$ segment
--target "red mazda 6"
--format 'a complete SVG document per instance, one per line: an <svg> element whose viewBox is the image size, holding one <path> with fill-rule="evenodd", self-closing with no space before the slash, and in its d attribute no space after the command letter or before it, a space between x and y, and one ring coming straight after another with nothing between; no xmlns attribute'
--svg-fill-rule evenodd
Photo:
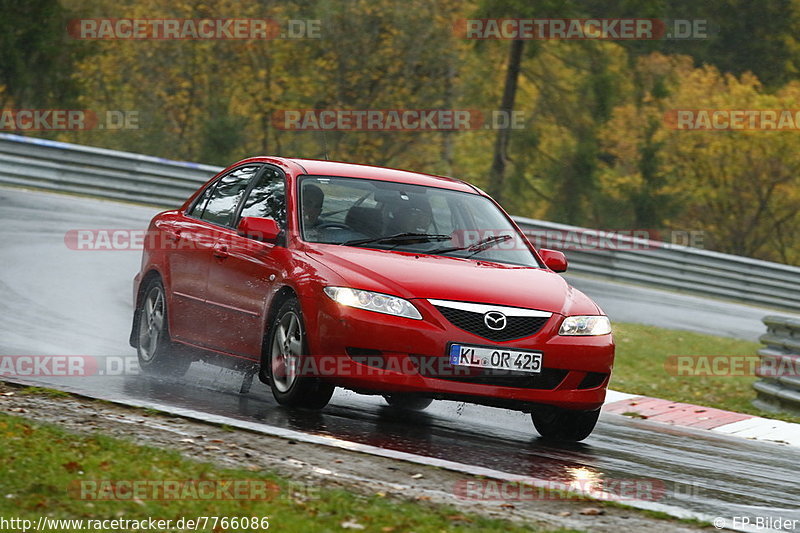
<svg viewBox="0 0 800 533"><path fill-rule="evenodd" d="M402 409L424 409L434 399L457 400L530 412L536 429L545 439L582 440L594 429L610 377L614 355L610 323L599 307L556 273L567 269L562 253L533 247L506 213L480 189L460 180L389 169L327 161L258 157L240 161L214 177L177 209L158 214L149 225L140 272L134 282L135 311L130 341L137 350L141 368L148 372L182 373L196 359L223 361L258 373L281 405L319 409L327 405L336 385L361 393L382 395L390 405Z"/></svg>

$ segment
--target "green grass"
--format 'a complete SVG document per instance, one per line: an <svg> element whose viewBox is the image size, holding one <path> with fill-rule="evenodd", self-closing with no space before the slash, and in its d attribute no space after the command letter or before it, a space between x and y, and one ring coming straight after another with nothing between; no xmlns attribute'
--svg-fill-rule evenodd
<svg viewBox="0 0 800 533"><path fill-rule="evenodd" d="M751 385L759 378L750 376L677 376L664 367L669 356L682 355L755 355L760 348L760 343L628 323L614 323L614 335L616 346L616 359L610 387L619 391L656 397L676 401L690 403L799 423L800 417L787 414L768 413L753 406L751 402L757 396Z"/></svg>
<svg viewBox="0 0 800 533"><path fill-rule="evenodd" d="M269 517L270 529L293 532L326 531L357 531L361 529L343 529L343 523L363 525L366 531L386 532L491 531L505 532L530 531L532 527L461 512L449 507L423 503L400 502L380 495L365 497L339 490L298 488L298 484L263 471L218 468L213 465L187 460L176 452L137 445L133 443L100 435L78 436L53 426L36 424L23 418L0 413L0 517L37 520L40 515L66 519L102 519L123 518L139 520L149 517L175 520L203 516ZM238 499L161 501L143 500L90 500L80 498L74 488L83 480L261 480L276 488L268 499L255 501ZM73 531L68 526L58 531Z"/></svg>
<svg viewBox="0 0 800 533"><path fill-rule="evenodd" d="M64 398L69 397L72 395L67 392L55 389L48 388L35 386L24 387L21 392L22 394L45 395L52 398Z"/></svg>

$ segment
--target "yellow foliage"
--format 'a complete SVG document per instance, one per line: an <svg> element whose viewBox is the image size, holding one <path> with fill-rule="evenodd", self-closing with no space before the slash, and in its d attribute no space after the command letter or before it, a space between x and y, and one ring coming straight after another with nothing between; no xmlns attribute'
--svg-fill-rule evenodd
<svg viewBox="0 0 800 533"><path fill-rule="evenodd" d="M476 109L485 113L498 108L504 85L509 41L466 41L453 33L453 22L475 13L477 1L361 0L261 4L224 0L163 2L159 0L94 0L88 4L74 0L63 0L63 6L88 16L114 18L270 18L285 26L288 20L320 20L322 38L227 41L166 41L106 40L93 43L93 52L78 64L73 75L80 86L79 105L96 111L131 110L140 114L140 130L69 132L60 139L175 158L221 164L256 154L338 159L454 175L486 188L496 131L425 132L284 131L271 124L274 114L282 110L331 109ZM525 129L512 131L508 155L509 211L544 218L579 192L584 224L630 227L651 221L673 229L706 231L706 244L721 250L788 262L800 262L800 219L800 132L687 131L674 129L664 116L676 109L800 109L800 81L769 92L752 73L734 77L707 65L695 66L692 57L654 53L632 59L625 45L613 42L531 41L526 46L514 109L525 116Z"/></svg>

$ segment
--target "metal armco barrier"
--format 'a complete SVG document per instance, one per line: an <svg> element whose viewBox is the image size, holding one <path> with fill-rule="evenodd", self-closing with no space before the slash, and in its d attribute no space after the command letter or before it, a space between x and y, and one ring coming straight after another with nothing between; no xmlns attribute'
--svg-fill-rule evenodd
<svg viewBox="0 0 800 533"><path fill-rule="evenodd" d="M570 271L662 288L800 312L800 268L683 246L624 236L613 238L611 246L570 246L571 238L585 236L594 230L521 217L513 218L536 244L565 251L570 262ZM0 133L0 183L148 204L167 208L178 206L202 183L219 171L220 167L171 160L124 152Z"/></svg>
<svg viewBox="0 0 800 533"><path fill-rule="evenodd" d="M591 234L593 230L551 222L515 217L517 223L534 243L541 242L544 247L563 249L568 258L570 271L661 288L717 297L757 305L800 312L800 268L781 264L684 246L620 235L604 245L595 247L577 247L572 244L557 246L560 234L569 243L575 243L569 236Z"/></svg>
<svg viewBox="0 0 800 533"><path fill-rule="evenodd" d="M160 158L93 147L4 134L0 134L0 183L24 186L33 188L80 194L108 199L129 201L170 208L178 206L205 181L222 169L217 167L200 164L174 161Z"/></svg>
<svg viewBox="0 0 800 533"><path fill-rule="evenodd" d="M760 359L760 365L762 369L775 369L774 373L767 371L764 378L752 384L758 395L753 404L758 408L769 411L784 411L800 415L800 359L800 320L787 317L770 315L763 318L763 322L767 327L767 333L761 336L760 341L766 346L758 352Z"/></svg>

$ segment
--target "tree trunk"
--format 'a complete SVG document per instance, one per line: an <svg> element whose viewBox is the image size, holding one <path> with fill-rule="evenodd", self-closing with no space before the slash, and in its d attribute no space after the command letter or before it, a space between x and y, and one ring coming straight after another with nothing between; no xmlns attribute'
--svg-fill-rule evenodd
<svg viewBox="0 0 800 533"><path fill-rule="evenodd" d="M513 40L510 45L509 54L505 83L500 110L504 116L503 127L498 130L495 143L494 154L489 177L489 194L499 202L503 202L503 194L508 142L510 137L511 116L514 106L524 44L524 40Z"/></svg>

